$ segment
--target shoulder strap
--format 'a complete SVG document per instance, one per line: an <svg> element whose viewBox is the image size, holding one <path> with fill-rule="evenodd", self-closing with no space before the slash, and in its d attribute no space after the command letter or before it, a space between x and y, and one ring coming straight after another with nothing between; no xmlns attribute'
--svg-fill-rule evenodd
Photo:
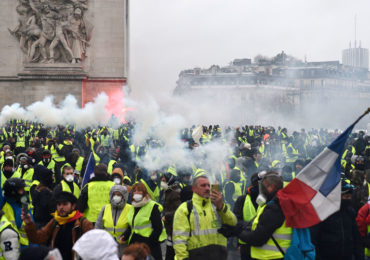
<svg viewBox="0 0 370 260"><path fill-rule="evenodd" d="M282 254L284 257L285 253L278 243L273 236L272 234L271 237L274 243L279 250Z"/></svg>

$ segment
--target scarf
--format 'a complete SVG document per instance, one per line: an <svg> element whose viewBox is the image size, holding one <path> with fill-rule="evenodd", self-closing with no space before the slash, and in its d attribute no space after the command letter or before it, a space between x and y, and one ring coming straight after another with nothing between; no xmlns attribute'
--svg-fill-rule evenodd
<svg viewBox="0 0 370 260"><path fill-rule="evenodd" d="M67 223L71 222L77 219L78 219L84 215L77 210L74 210L72 213L65 217L63 217L59 216L57 211L51 214L58 223L59 225L63 225Z"/></svg>
<svg viewBox="0 0 370 260"><path fill-rule="evenodd" d="M146 197L144 197L141 201L137 202L133 200L132 201L131 203L134 208L139 208L147 204L151 199L150 199Z"/></svg>

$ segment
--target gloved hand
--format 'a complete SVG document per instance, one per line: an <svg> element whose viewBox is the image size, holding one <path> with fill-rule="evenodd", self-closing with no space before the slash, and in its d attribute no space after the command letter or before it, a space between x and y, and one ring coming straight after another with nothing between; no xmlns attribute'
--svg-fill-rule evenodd
<svg viewBox="0 0 370 260"><path fill-rule="evenodd" d="M237 236L241 233L242 229L240 227L236 226L232 226L225 224L224 223L220 229L217 231L223 235L228 238L231 237Z"/></svg>

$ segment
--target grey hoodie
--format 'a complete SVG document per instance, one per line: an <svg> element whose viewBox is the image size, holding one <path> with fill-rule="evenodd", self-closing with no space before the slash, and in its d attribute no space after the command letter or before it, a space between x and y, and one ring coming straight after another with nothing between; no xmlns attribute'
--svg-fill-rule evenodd
<svg viewBox="0 0 370 260"><path fill-rule="evenodd" d="M114 185L111 189L109 194L110 198L110 203L112 207L112 212L113 222L115 226L117 222L126 203L128 197L128 193L127 189L123 186L119 185ZM104 229L104 225L103 221L102 221L105 209L106 206L103 206L96 221L95 226L96 229ZM113 195L114 192L118 192L123 196L123 200L118 204L116 204L112 201Z"/></svg>

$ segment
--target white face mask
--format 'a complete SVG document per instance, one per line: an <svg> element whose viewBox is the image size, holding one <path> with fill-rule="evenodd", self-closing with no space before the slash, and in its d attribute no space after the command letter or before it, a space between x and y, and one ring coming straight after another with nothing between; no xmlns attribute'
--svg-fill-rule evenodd
<svg viewBox="0 0 370 260"><path fill-rule="evenodd" d="M156 181L157 179L157 175L153 175L149 178L151 178L151 180Z"/></svg>
<svg viewBox="0 0 370 260"><path fill-rule="evenodd" d="M112 198L112 202L115 204L119 204L122 200L122 197L118 195L114 195Z"/></svg>
<svg viewBox="0 0 370 260"><path fill-rule="evenodd" d="M133 196L133 200L137 202L141 201L143 199L143 195L141 194L134 194Z"/></svg>
<svg viewBox="0 0 370 260"><path fill-rule="evenodd" d="M121 183L121 182L120 178L114 178L113 181L115 184L120 185Z"/></svg>
<svg viewBox="0 0 370 260"><path fill-rule="evenodd" d="M70 174L66 176L65 179L67 182L72 182L74 179L73 175L70 175Z"/></svg>
<svg viewBox="0 0 370 260"><path fill-rule="evenodd" d="M167 190L168 188L168 184L165 182L161 181L161 187L163 190Z"/></svg>

